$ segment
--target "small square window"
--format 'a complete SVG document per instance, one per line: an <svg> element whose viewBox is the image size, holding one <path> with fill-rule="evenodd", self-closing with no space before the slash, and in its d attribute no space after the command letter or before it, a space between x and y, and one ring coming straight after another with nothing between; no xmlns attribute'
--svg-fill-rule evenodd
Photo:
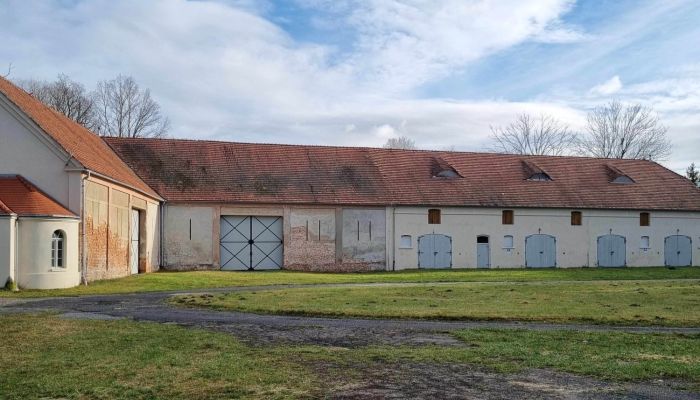
<svg viewBox="0 0 700 400"><path fill-rule="evenodd" d="M503 248L506 249L512 249L514 246L514 240L512 235L505 235L503 239Z"/></svg>
<svg viewBox="0 0 700 400"><path fill-rule="evenodd" d="M440 224L441 222L441 210L437 209L429 209L428 212L428 223L431 224Z"/></svg>
<svg viewBox="0 0 700 400"><path fill-rule="evenodd" d="M399 249L400 248L405 249L409 249L412 248L412 239L411 235L402 235L400 239Z"/></svg>
<svg viewBox="0 0 700 400"><path fill-rule="evenodd" d="M503 210L502 213L502 224L505 225L512 225L514 222L514 214L513 210Z"/></svg>
<svg viewBox="0 0 700 400"><path fill-rule="evenodd" d="M650 248L650 240L649 236L642 236L641 239L640 244L640 248L645 250Z"/></svg>
<svg viewBox="0 0 700 400"><path fill-rule="evenodd" d="M575 226L579 226L582 225L582 213L579 211L572 211L571 214L571 225Z"/></svg>
<svg viewBox="0 0 700 400"><path fill-rule="evenodd" d="M650 226L650 214L647 212L644 212L640 213L640 226Z"/></svg>

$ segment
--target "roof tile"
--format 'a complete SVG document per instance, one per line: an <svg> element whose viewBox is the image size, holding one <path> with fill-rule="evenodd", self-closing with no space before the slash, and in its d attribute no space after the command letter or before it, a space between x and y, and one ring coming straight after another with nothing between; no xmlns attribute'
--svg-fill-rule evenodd
<svg viewBox="0 0 700 400"><path fill-rule="evenodd" d="M136 172L166 200L176 202L199 202L352 205L406 205L575 208L667 210L700 210L700 191L684 178L656 163L642 160L621 160L574 157L525 156L500 154L342 147L257 144L169 139L106 138L105 139ZM611 184L608 177L609 165L624 171L637 183L627 185ZM551 181L531 181L524 179L523 163L549 174ZM433 177L437 162L439 167L452 167L461 177L450 179Z"/></svg>
<svg viewBox="0 0 700 400"><path fill-rule="evenodd" d="M17 175L11 175L7 176L0 176L0 214L16 214L20 216L48 216L71 217L77 217L76 215L50 197L24 178Z"/></svg>

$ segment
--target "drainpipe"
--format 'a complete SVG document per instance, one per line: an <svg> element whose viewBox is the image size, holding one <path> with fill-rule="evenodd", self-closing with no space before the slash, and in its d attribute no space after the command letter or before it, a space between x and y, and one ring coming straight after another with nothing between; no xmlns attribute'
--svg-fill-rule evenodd
<svg viewBox="0 0 700 400"><path fill-rule="evenodd" d="M163 245L164 241L164 229L165 207L165 200L159 204L160 211L159 220L159 233L160 231L159 238L159 271L165 263L164 256L164 249Z"/></svg>
<svg viewBox="0 0 700 400"><path fill-rule="evenodd" d="M85 216L85 181L90 178L90 171L88 170L86 175L81 178L80 204L81 212L81 221L82 225L81 234L82 249L81 266L81 280L84 285L88 286L87 273L87 242Z"/></svg>
<svg viewBox="0 0 700 400"><path fill-rule="evenodd" d="M392 237L391 241L392 245L392 271L395 271L395 257L396 251L395 253L396 248L395 243L396 234L395 225L396 227L395 218L395 214L396 215L395 211L395 207L396 206L392 207Z"/></svg>
<svg viewBox="0 0 700 400"><path fill-rule="evenodd" d="M19 291L19 282L18 284L19 277L19 260L18 262L19 254L19 216L17 216L15 220L15 240L14 247L15 245L14 264L13 268L14 270L14 285L12 289L14 291Z"/></svg>

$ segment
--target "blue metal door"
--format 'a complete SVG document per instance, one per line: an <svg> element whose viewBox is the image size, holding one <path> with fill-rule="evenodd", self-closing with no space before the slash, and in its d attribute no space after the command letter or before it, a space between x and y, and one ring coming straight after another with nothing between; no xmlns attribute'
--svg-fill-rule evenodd
<svg viewBox="0 0 700 400"><path fill-rule="evenodd" d="M682 235L673 235L665 238L664 247L665 266L688 266L692 265L692 241L690 237Z"/></svg>
<svg viewBox="0 0 700 400"><path fill-rule="evenodd" d="M526 267L533 268L547 268L556 266L556 240L553 236L544 234L535 234L526 237L525 251Z"/></svg>
<svg viewBox="0 0 700 400"><path fill-rule="evenodd" d="M477 239L477 268L490 268L490 249L489 240L488 236L478 236Z"/></svg>
<svg viewBox="0 0 700 400"><path fill-rule="evenodd" d="M450 268L452 263L451 256L451 239L449 236L438 234L429 234L418 237L418 267L428 269Z"/></svg>
<svg viewBox="0 0 700 400"><path fill-rule="evenodd" d="M598 237L597 242L597 258L599 267L624 267L626 264L626 238L619 235L609 234Z"/></svg>
<svg viewBox="0 0 700 400"><path fill-rule="evenodd" d="M220 261L222 270L253 270L280 269L283 264L283 226L281 217L259 216L222 216L220 222Z"/></svg>

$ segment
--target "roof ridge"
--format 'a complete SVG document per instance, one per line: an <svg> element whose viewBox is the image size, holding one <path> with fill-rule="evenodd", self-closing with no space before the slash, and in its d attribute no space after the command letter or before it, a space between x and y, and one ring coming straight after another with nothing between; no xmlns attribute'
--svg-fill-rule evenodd
<svg viewBox="0 0 700 400"><path fill-rule="evenodd" d="M365 146L332 145L310 144L300 144L269 142L252 142L208 139L177 138L173 137L147 138L119 137L99 136L107 141L131 141L136 142L140 141L165 142L182 142L205 143L212 143L236 145L248 145L271 146L293 147L316 148L339 149L370 150L378 150L384 152L393 152L449 154L487 154L502 157L520 157L524 159L569 159L592 160L607 160L626 163L635 162L642 162L655 163L654 161L643 159L627 159L573 155L539 155L508 153L488 151L466 151L450 150L428 149L399 149L379 147Z"/></svg>

